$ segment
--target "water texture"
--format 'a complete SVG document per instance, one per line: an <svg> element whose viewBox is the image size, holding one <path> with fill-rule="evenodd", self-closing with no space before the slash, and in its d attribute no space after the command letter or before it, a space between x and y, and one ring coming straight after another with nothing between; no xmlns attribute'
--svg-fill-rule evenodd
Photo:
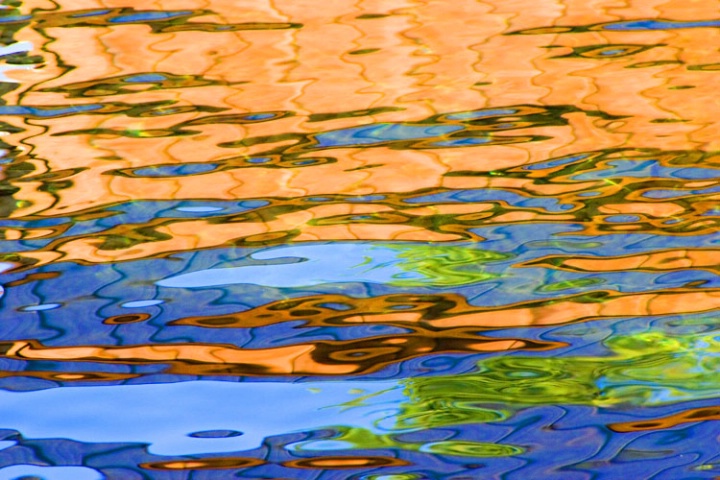
<svg viewBox="0 0 720 480"><path fill-rule="evenodd" d="M0 0L0 480L285 479L321 480L616 479L694 480L720 478L720 99L720 5L710 0L332 0Z"/></svg>

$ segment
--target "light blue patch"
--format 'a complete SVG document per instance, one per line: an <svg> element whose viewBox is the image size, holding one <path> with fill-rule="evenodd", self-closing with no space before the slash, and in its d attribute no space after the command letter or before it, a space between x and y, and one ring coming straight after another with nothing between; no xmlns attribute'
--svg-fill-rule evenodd
<svg viewBox="0 0 720 480"><path fill-rule="evenodd" d="M365 195L363 196L358 196L350 197L346 199L349 202L369 202L383 200L387 198L385 195Z"/></svg>
<svg viewBox="0 0 720 480"><path fill-rule="evenodd" d="M677 21L655 20L647 19L649 20L641 20L621 22L617 22L605 25L602 28L606 30L662 30L679 29L694 28L720 27L720 20L686 21Z"/></svg>
<svg viewBox="0 0 720 480"><path fill-rule="evenodd" d="M32 19L32 16L28 15L23 15L21 16L0 16L0 23L5 23L7 24L11 23L15 23L27 21Z"/></svg>
<svg viewBox="0 0 720 480"><path fill-rule="evenodd" d="M40 107L18 106L8 105L0 106L0 115L34 116L44 118L51 118L71 114L78 114L98 110L103 108L103 106L98 104L89 104L87 105L82 105L62 107Z"/></svg>
<svg viewBox="0 0 720 480"><path fill-rule="evenodd" d="M12 263L8 262L0 262L0 273L2 273L15 267L16 265Z"/></svg>
<svg viewBox="0 0 720 480"><path fill-rule="evenodd" d="M4 450L5 449L13 446L17 444L17 442L8 440L2 440L4 441L0 441L0 450Z"/></svg>
<svg viewBox="0 0 720 480"><path fill-rule="evenodd" d="M162 165L140 168L133 171L134 175L145 177L156 178L180 176L199 174L210 172L218 168L217 164L196 163L194 164Z"/></svg>
<svg viewBox="0 0 720 480"><path fill-rule="evenodd" d="M179 207L175 209L182 212L197 213L201 213L221 211L224 209L220 207L198 206L196 207Z"/></svg>
<svg viewBox="0 0 720 480"><path fill-rule="evenodd" d="M22 311L29 312L43 311L55 309L61 307L62 305L58 303L51 303L47 304L43 304L31 306L28 306L21 308Z"/></svg>
<svg viewBox="0 0 720 480"><path fill-rule="evenodd" d="M437 142L433 142L431 146L438 147L446 147L450 148L455 147L460 147L481 145L489 143L492 139L488 137L472 137L468 138L454 138Z"/></svg>
<svg viewBox="0 0 720 480"><path fill-rule="evenodd" d="M524 170L541 170L548 169L577 162L585 159L589 157L589 154L581 154L572 156L555 159L548 161L536 163L529 165L523 167Z"/></svg>
<svg viewBox="0 0 720 480"><path fill-rule="evenodd" d="M610 216L605 218L605 221L613 223L630 223L639 221L640 217L636 215L616 215Z"/></svg>
<svg viewBox="0 0 720 480"><path fill-rule="evenodd" d="M668 167L664 166L657 160L637 160L626 159L622 160L615 160L607 162L607 168L601 170L589 171L581 173L572 177L575 180L579 181L598 180L608 178L678 178L688 180L711 179L720 178L720 170L710 168Z"/></svg>
<svg viewBox="0 0 720 480"><path fill-rule="evenodd" d="M335 283L357 282L382 284L391 282L404 272L398 265L403 261L398 257L399 251L366 244L343 243L339 244L305 245L277 247L262 250L251 255L252 260L274 260L269 264L240 266L236 267L214 268L176 275L156 282L157 286L173 288L206 288L237 284L252 284L280 288L304 287ZM289 263L277 263L283 259L287 259ZM422 275L416 274L417 279Z"/></svg>
<svg viewBox="0 0 720 480"><path fill-rule="evenodd" d="M389 123L381 123L320 133L315 136L319 147L335 147L369 145L398 141L439 137L464 129L458 125L412 125Z"/></svg>
<svg viewBox="0 0 720 480"><path fill-rule="evenodd" d="M65 232L65 235L87 234L106 229L116 225L125 224L140 224L150 221L155 218L185 218L185 214L180 215L181 209L198 207L203 208L215 208L222 214L228 214L244 212L268 205L269 201L259 200L251 200L239 202L221 201L214 202L208 201L151 201L137 201L125 203L106 208L106 210L117 214L110 217L82 222L75 222L71 229ZM67 223L69 219L56 218L30 222L26 225L36 228ZM205 211L209 215L214 212ZM192 213L188 209L187 213Z"/></svg>
<svg viewBox="0 0 720 480"><path fill-rule="evenodd" d="M691 190L678 189L674 190L666 189L657 189L641 193L643 197L655 199L668 199L694 195L706 195L720 192L720 185L711 187L705 189Z"/></svg>
<svg viewBox="0 0 720 480"><path fill-rule="evenodd" d="M152 74L143 74L131 76L124 79L125 82L136 83L156 83L164 81L168 79L164 75L151 73Z"/></svg>
<svg viewBox="0 0 720 480"><path fill-rule="evenodd" d="M405 199L404 202L410 204L465 203L475 203L493 201L503 201L513 206L526 207L540 207L552 212L560 212L564 210L559 206L559 202L556 198L546 197L527 197L514 192L498 189L482 188L484 189L462 190L454 190L433 194L426 195Z"/></svg>
<svg viewBox="0 0 720 480"><path fill-rule="evenodd" d="M620 55L626 52L628 50L626 49L613 49L611 50L605 50L600 52L601 57L602 56L613 56Z"/></svg>
<svg viewBox="0 0 720 480"><path fill-rule="evenodd" d="M0 57L20 53L25 53L33 50L34 46L31 42L24 41L14 43L4 46L0 46Z"/></svg>
<svg viewBox="0 0 720 480"><path fill-rule="evenodd" d="M263 200L249 200L245 201L239 203L240 206L247 210L252 209L258 208L266 206L270 204L270 202Z"/></svg>
<svg viewBox="0 0 720 480"><path fill-rule="evenodd" d="M162 300L146 300L144 301L134 301L123 303L120 307L127 308L138 308L159 305L165 302Z"/></svg>
<svg viewBox="0 0 720 480"><path fill-rule="evenodd" d="M259 448L266 437L291 433L313 431L339 425L364 428L378 433L378 423L389 415L388 406L398 406L406 399L401 385L393 381L310 382L306 383L192 381L179 383L109 386L64 387L30 392L12 392L0 389L0 414L4 428L17 430L26 438L40 439L61 438L90 443L148 443L150 453L157 455L181 455L231 452ZM226 430L244 432L241 436L218 438L194 438L189 434L213 430ZM361 391L372 398L351 407L344 405L357 400L361 396L350 391Z"/></svg>
<svg viewBox="0 0 720 480"><path fill-rule="evenodd" d="M679 190L657 189L644 192L640 195L646 198L657 199L669 199L681 197L694 194L692 191L677 189Z"/></svg>
<svg viewBox="0 0 720 480"><path fill-rule="evenodd" d="M266 120L271 119L277 117L277 114L271 113L258 113L256 114L250 114L245 116L244 118L251 121L255 121Z"/></svg>
<svg viewBox="0 0 720 480"><path fill-rule="evenodd" d="M167 20L179 17L192 15L193 11L149 11L147 12L139 12L135 14L128 15L124 15L109 19L109 23L124 23L149 22Z"/></svg>
<svg viewBox="0 0 720 480"><path fill-rule="evenodd" d="M314 440L316 441L303 442L285 445L285 449L292 451L323 451L346 450L350 450L356 447L352 443L348 442L333 440ZM390 476L390 479L404 478L406 477ZM374 480L378 477L370 477ZM364 480L369 477L362 477Z"/></svg>
<svg viewBox="0 0 720 480"><path fill-rule="evenodd" d="M42 466L25 464L0 468L0 480L40 479L45 480L101 480L105 478L101 473L91 468L78 466Z"/></svg>

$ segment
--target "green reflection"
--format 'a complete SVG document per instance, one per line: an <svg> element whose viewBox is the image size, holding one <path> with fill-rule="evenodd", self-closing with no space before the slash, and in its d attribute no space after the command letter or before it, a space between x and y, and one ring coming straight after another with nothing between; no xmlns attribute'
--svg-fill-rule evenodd
<svg viewBox="0 0 720 480"><path fill-rule="evenodd" d="M504 253L459 246L425 245L385 245L384 247L399 251L397 257L400 261L397 265L402 271L422 276L413 278L406 278L402 275L396 275L389 285L405 287L424 286L428 285L450 287L467 285L498 278L498 274L486 272L483 266L488 263L510 259L513 255Z"/></svg>
<svg viewBox="0 0 720 480"><path fill-rule="evenodd" d="M426 444L422 450L425 451L438 454L474 457L502 457L516 455L522 453L523 449L514 446L457 440L459 441L449 441L437 442Z"/></svg>
<svg viewBox="0 0 720 480"><path fill-rule="evenodd" d="M543 285L536 290L540 292L554 292L587 287L601 284L606 282L602 279L596 278L578 278L580 279L569 280Z"/></svg>
<svg viewBox="0 0 720 480"><path fill-rule="evenodd" d="M301 451L316 451L361 449L365 450L380 449L398 449L412 451L428 452L437 454L470 457L504 457L516 455L523 453L523 449L517 446L460 440L451 440L423 443L404 440L391 434L377 434L363 428L342 426L333 428L340 432L332 441L322 440L312 440L295 444L294 448Z"/></svg>
<svg viewBox="0 0 720 480"><path fill-rule="evenodd" d="M432 394L430 398L423 398L416 395L410 397L411 401L404 405L401 413L397 416L396 425L398 429L438 428L464 424L479 423L484 423L503 420L509 417L509 412L480 407L469 401L462 401L468 398L460 391L456 396L443 398Z"/></svg>
<svg viewBox="0 0 720 480"><path fill-rule="evenodd" d="M625 404L638 405L653 405L681 401L715 397L720 383L720 342L715 334L671 336L661 333L643 333L635 335L612 337L605 342L614 355L609 357L566 357L562 358L519 356L492 357L479 362L479 373L439 377L422 377L406 380L407 394L413 403L403 411L413 411L415 421L427 428L443 424L443 418L461 418L464 409L459 406L482 403L505 404L519 406L569 404L608 406ZM436 411L433 407L436 403L448 399L454 400L446 403L447 409Z"/></svg>

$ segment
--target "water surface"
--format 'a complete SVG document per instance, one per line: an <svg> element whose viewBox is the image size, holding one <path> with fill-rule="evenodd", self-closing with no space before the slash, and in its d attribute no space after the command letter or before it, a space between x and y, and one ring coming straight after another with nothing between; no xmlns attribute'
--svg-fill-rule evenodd
<svg viewBox="0 0 720 480"><path fill-rule="evenodd" d="M714 2L575 0L360 0L318 3L301 0L1 0L0 13L0 479L98 480L239 478L393 480L450 479L711 479L720 476L720 329L720 127L715 106L720 62L720 9Z"/></svg>

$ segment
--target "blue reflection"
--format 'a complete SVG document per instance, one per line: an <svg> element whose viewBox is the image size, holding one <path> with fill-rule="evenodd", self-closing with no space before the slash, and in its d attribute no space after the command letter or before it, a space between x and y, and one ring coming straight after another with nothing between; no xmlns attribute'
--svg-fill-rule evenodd
<svg viewBox="0 0 720 480"><path fill-rule="evenodd" d="M137 83L156 83L164 81L168 79L163 75L155 73L150 74L145 74L135 75L128 77L124 78L124 82Z"/></svg>
<svg viewBox="0 0 720 480"><path fill-rule="evenodd" d="M648 19L646 20L641 20L618 22L614 22L610 24L603 25L602 29L609 30L632 31L655 30L664 30L694 28L707 28L720 27L720 20L679 21L656 19Z"/></svg>
<svg viewBox="0 0 720 480"><path fill-rule="evenodd" d="M101 480L107 478L99 472L89 467L73 466L42 466L25 464L27 465L16 465L0 468L0 480L29 480L33 479L52 480Z"/></svg>
<svg viewBox="0 0 720 480"><path fill-rule="evenodd" d="M266 437L296 431L316 430L336 425L358 426L376 432L375 422L384 415L377 405L398 403L405 398L396 382L258 383L236 383L213 381L196 381L183 383L67 388L18 393L0 390L0 428L13 429L30 438L62 438L91 443L148 443L150 453L161 455L180 455L227 452L258 448ZM244 432L241 436L212 437L191 435L197 431L228 430ZM374 395L372 404L346 408L341 406L367 395Z"/></svg>
<svg viewBox="0 0 720 480"><path fill-rule="evenodd" d="M413 125L386 123L381 123L357 127L320 133L315 136L318 147L338 147L368 145L379 144L387 142L406 140L413 140L437 137L464 129L460 125Z"/></svg>
<svg viewBox="0 0 720 480"><path fill-rule="evenodd" d="M529 165L522 167L525 170L541 170L553 168L558 166L562 166L567 165L572 163L576 163L589 157L591 154L580 154L551 160L549 161L540 162Z"/></svg>
<svg viewBox="0 0 720 480"><path fill-rule="evenodd" d="M249 283L278 288L288 288L348 282L379 283L389 283L399 278L408 279L423 279L422 275L405 272L398 265L402 263L397 251L366 243L336 243L323 245L306 245L272 248L252 254L250 259L264 261L263 264L202 270L171 277L155 282L159 287L182 288L205 288L217 286Z"/></svg>
<svg viewBox="0 0 720 480"><path fill-rule="evenodd" d="M109 23L122 23L145 22L149 22L173 19L174 18L192 15L193 11L152 11L140 12L133 14L120 16L108 19Z"/></svg>
<svg viewBox="0 0 720 480"><path fill-rule="evenodd" d="M424 203L430 204L447 203L474 203L498 201L499 202L505 202L509 205L513 206L535 208L543 208L550 212L561 212L567 208L562 206L556 198L552 197L539 197L525 196L511 191L499 189L483 188L484 189L462 190L453 190L408 198L404 201L411 204Z"/></svg>
<svg viewBox="0 0 720 480"><path fill-rule="evenodd" d="M142 177L157 178L191 175L200 174L210 172L218 168L218 164L206 163L185 163L187 164L167 165L162 165L140 168L133 171L134 175Z"/></svg>
<svg viewBox="0 0 720 480"><path fill-rule="evenodd" d="M50 107L36 107L12 105L0 105L0 115L12 115L27 116L45 118L52 118L67 115L94 111L102 109L103 105L93 104L77 105L63 107L58 107L54 106Z"/></svg>
<svg viewBox="0 0 720 480"><path fill-rule="evenodd" d="M87 17L104 15L109 13L113 11L109 9L104 9L106 10L93 10L88 12L76 13L69 16L72 18L80 18Z"/></svg>
<svg viewBox="0 0 720 480"><path fill-rule="evenodd" d="M573 176L573 179L579 181L596 180L608 178L676 178L689 180L706 179L715 179L720 178L720 170L711 168L670 167L662 165L658 160L614 160L607 162L607 168L599 170L585 172Z"/></svg>

